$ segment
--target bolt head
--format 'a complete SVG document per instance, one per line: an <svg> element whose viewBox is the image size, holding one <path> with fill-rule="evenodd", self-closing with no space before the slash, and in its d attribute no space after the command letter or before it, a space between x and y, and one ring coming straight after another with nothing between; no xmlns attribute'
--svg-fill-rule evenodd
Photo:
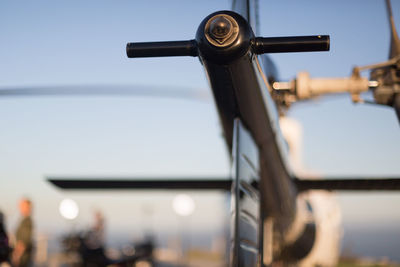
<svg viewBox="0 0 400 267"><path fill-rule="evenodd" d="M220 47L226 47L232 44L236 39L239 33L239 28L237 23L231 16L224 14L219 14L209 19L205 26L205 32L206 38L208 42L215 46Z"/></svg>

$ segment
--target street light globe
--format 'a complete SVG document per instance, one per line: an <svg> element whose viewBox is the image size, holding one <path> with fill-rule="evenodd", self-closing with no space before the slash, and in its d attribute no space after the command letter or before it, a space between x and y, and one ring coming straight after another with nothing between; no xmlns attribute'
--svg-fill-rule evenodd
<svg viewBox="0 0 400 267"><path fill-rule="evenodd" d="M72 220L76 218L78 216L79 212L79 208L77 204L74 200L70 199L63 199L60 204L59 207L59 211L62 217L66 218L64 219Z"/></svg>
<svg viewBox="0 0 400 267"><path fill-rule="evenodd" d="M195 208L195 203L193 199L193 198L186 194L180 194L176 196L175 196L172 203L173 211L174 209L175 213L181 216L189 216L194 212Z"/></svg>

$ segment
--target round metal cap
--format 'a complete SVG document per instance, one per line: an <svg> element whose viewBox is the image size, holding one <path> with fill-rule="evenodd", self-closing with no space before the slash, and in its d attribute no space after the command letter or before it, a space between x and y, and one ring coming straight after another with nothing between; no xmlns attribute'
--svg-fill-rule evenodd
<svg viewBox="0 0 400 267"><path fill-rule="evenodd" d="M236 39L239 33L239 27L237 23L231 16L224 14L218 14L208 20L205 26L205 35L208 42L217 47L225 47L231 45Z"/></svg>

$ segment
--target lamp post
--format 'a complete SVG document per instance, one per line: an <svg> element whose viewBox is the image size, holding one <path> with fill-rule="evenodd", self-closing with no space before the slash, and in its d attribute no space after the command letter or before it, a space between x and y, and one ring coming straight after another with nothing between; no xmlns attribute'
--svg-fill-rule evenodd
<svg viewBox="0 0 400 267"><path fill-rule="evenodd" d="M189 221L190 216L194 213L196 206L194 201L192 197L186 194L179 194L174 197L174 198L172 202L172 206L174 211L180 218L181 225L180 229L181 233L181 247L180 249L183 254L183 247L185 246L182 246L183 241L183 237L185 230L185 224L188 230L190 230L190 219ZM189 233L188 239L188 243L185 250L186 250L187 252L190 247L191 243L190 234L192 233ZM186 221L185 218L189 218Z"/></svg>

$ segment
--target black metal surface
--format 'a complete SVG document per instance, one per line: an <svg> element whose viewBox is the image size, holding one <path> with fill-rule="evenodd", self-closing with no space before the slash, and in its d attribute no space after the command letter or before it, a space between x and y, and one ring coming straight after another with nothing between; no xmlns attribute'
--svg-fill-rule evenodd
<svg viewBox="0 0 400 267"><path fill-rule="evenodd" d="M316 180L294 179L295 183L300 191L312 190L316 189L329 190L336 190L357 191L376 190L380 190L393 191L400 190L400 177L396 178L388 178L384 179L370 178L359 178L357 179L353 178L345 179L347 178L335 179L330 178L323 180Z"/></svg>
<svg viewBox="0 0 400 267"><path fill-rule="evenodd" d="M328 35L318 35L314 36L304 36L282 37L258 37L253 40L252 48L255 54L274 53L299 52L329 51L330 43L330 39Z"/></svg>
<svg viewBox="0 0 400 267"><path fill-rule="evenodd" d="M276 132L278 125L278 118L275 107L261 73L261 66L251 49L251 39L253 35L246 21L237 14L233 17L238 19L239 28L246 30L247 34L239 34L238 43L233 44L238 49L232 52L231 47L218 48L210 45L200 36L202 32L202 26L199 27L196 38L199 50L199 55L209 78L223 127L225 139L228 146L232 150L233 126L233 120L237 117L249 131L259 150L260 174L261 178L259 186L263 208L266 216L278 218L281 228L276 230L283 234L293 218L296 210L296 190L290 175L287 170L286 158L280 149L280 144L284 144L281 135ZM226 14L232 15L232 11Z"/></svg>
<svg viewBox="0 0 400 267"><path fill-rule="evenodd" d="M216 178L218 179L202 178L196 178L192 179L188 178L184 179L162 179L164 180L148 178L143 179L133 179L129 180L125 179L100 178L92 179L72 179L47 177L47 180L54 185L62 189L71 190L124 190L141 189L164 190L168 189L171 190L224 190L229 191L231 188L231 180Z"/></svg>
<svg viewBox="0 0 400 267"><path fill-rule="evenodd" d="M303 232L299 238L292 244L284 248L280 256L280 258L286 261L297 262L306 257L311 251L315 243L317 230L315 223L309 223L305 225Z"/></svg>
<svg viewBox="0 0 400 267"><path fill-rule="evenodd" d="M261 223L260 193L253 185L258 183L259 179L259 158L258 149L250 134L244 127L238 118L234 124L234 143L232 152L233 166L232 203L232 229L233 235L231 238L232 246L231 251L232 255L231 260L231 266L259 266L258 261L262 260L259 256L262 250L261 243L262 238Z"/></svg>
<svg viewBox="0 0 400 267"><path fill-rule="evenodd" d="M212 62L219 64L226 64L231 62L237 58L242 56L247 53L250 48L250 42L254 35L249 25L245 19L237 13L230 11L220 11L211 14L204 19L200 24L196 33L196 40L199 52L199 56L207 61ZM231 17L237 22L239 29L239 33L237 37L233 43L226 47L216 47L209 42L206 37L205 27L208 21L215 16L221 14L223 14Z"/></svg>
<svg viewBox="0 0 400 267"><path fill-rule="evenodd" d="M156 42L148 42L128 43L126 47L127 56L130 58L151 57L181 56L197 56L197 51L196 42L193 40L186 41L178 41Z"/></svg>
<svg viewBox="0 0 400 267"><path fill-rule="evenodd" d="M266 213L272 216L276 216L282 219L289 219L294 215L295 205L294 201L296 194L289 175L286 169L285 159L278 146L278 140L279 136L276 135L275 129L278 118L272 113L273 103L271 99L269 103L264 102L264 95L267 90L260 82L262 79L255 62L250 60L251 55L246 55L227 65L219 65L203 60L204 65L208 73L224 130L224 134L228 145L232 143L232 138L231 118L237 116L240 118L244 125L248 128L260 150L261 172L260 190L265 203ZM226 76L216 76L217 73L222 73Z"/></svg>

